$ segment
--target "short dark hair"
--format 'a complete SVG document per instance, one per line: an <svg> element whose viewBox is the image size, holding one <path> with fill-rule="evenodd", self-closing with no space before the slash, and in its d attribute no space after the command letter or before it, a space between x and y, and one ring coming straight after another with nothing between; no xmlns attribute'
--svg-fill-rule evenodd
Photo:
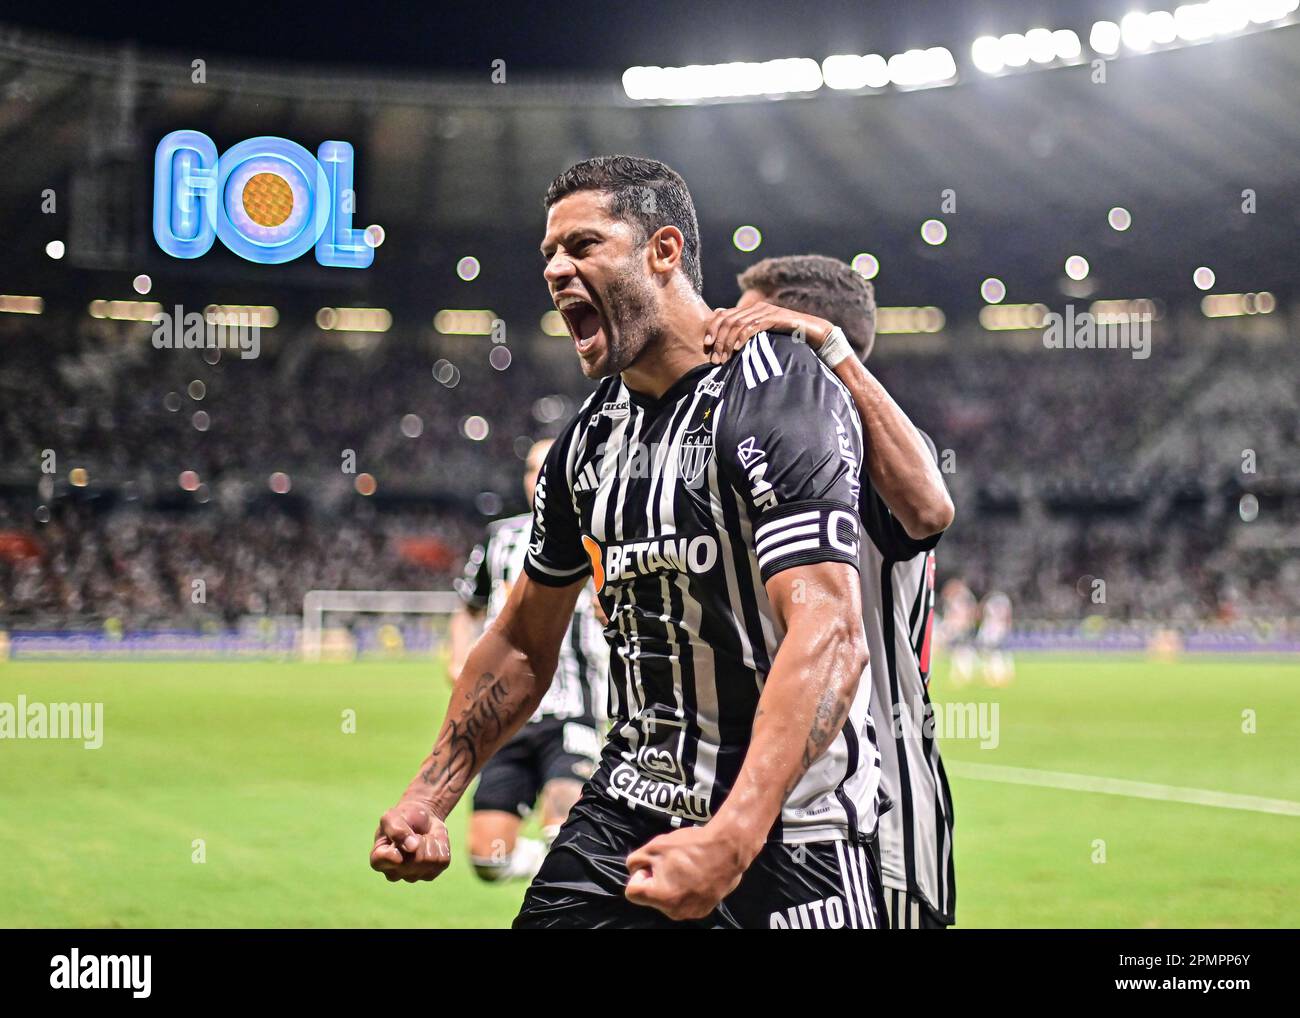
<svg viewBox="0 0 1300 1018"><path fill-rule="evenodd" d="M755 290L775 305L827 319L841 328L858 357L865 362L873 347L876 327L876 305L873 285L847 263L831 257L811 254L768 258L756 263L738 276L737 281L742 291Z"/></svg>
<svg viewBox="0 0 1300 1018"><path fill-rule="evenodd" d="M680 230L684 239L681 267L697 294L702 294L702 278L699 229L693 200L683 178L664 163L648 158L624 155L594 157L574 164L555 178L547 189L543 206L548 210L561 199L577 192L590 190L609 194L612 198L610 212L614 217L637 226L643 242L663 226L672 225Z"/></svg>

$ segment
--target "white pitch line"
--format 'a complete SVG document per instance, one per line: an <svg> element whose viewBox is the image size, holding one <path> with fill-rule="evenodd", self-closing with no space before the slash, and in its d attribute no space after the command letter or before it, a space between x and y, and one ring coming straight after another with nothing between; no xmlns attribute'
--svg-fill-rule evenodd
<svg viewBox="0 0 1300 1018"><path fill-rule="evenodd" d="M1282 815L1300 816L1300 802L1229 793L1211 790L1173 786L1097 776L959 761L945 762L945 769L951 774L970 779L1089 792Z"/></svg>

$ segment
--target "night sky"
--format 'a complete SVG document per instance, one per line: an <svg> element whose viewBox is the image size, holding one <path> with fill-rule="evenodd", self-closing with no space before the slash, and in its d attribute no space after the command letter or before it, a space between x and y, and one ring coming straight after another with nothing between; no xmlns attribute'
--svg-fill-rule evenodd
<svg viewBox="0 0 1300 1018"><path fill-rule="evenodd" d="M142 2L119 6L108 4L31 4L0 13L0 24L28 27L106 42L132 41L151 49L179 50L209 59L227 55L298 64L322 64L372 70L381 67L411 71L488 71L489 62L502 57L511 69L616 76L630 65L705 63L851 52L891 52L943 44L962 57L976 36L1037 28L1074 28L1084 38L1094 19L1118 20L1132 6L1125 0L844 0L664 2L466 3L400 3L371 0L353 5L283 4L215 1L200 7Z"/></svg>

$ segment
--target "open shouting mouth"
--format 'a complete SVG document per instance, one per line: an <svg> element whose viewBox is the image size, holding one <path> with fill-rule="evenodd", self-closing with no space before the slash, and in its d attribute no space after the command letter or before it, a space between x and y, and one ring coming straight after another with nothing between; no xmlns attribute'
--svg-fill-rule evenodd
<svg viewBox="0 0 1300 1018"><path fill-rule="evenodd" d="M565 292L555 296L555 304L565 321L579 356L585 359L598 353L603 347L603 341L607 339L603 316L592 302L585 297Z"/></svg>

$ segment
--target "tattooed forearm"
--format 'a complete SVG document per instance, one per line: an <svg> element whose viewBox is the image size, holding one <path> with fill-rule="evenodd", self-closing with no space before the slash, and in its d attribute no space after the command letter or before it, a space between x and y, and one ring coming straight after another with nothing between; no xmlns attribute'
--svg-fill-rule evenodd
<svg viewBox="0 0 1300 1018"><path fill-rule="evenodd" d="M799 773L793 776L786 791L788 797L806 772L823 753L841 730L850 710L852 697L842 684L832 679L822 692L819 698L804 748Z"/></svg>
<svg viewBox="0 0 1300 1018"><path fill-rule="evenodd" d="M505 677L485 671L464 694L465 707L449 718L425 768L420 775L423 782L458 794L467 786L487 756L501 739L518 712L521 702L518 696L512 697L512 689Z"/></svg>

